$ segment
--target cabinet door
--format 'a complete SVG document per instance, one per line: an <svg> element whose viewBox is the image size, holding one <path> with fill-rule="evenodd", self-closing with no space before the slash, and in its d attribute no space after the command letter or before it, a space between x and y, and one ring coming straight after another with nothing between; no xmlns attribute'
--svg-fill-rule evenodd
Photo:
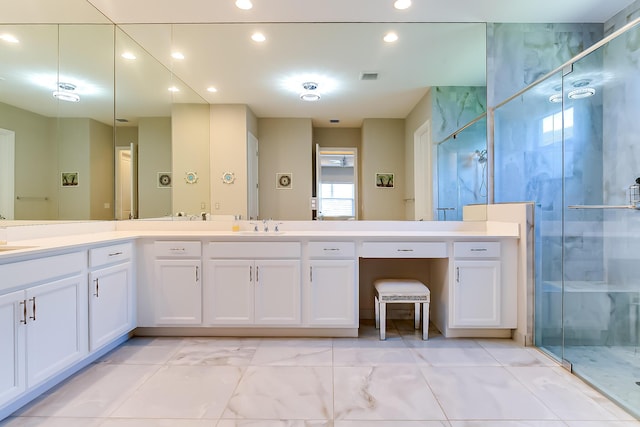
<svg viewBox="0 0 640 427"><path fill-rule="evenodd" d="M452 327L494 327L500 325L501 294L500 289L500 261L487 261L455 261L453 283L451 287L452 309L450 322Z"/></svg>
<svg viewBox="0 0 640 427"><path fill-rule="evenodd" d="M154 303L155 323L159 325L201 325L201 303L202 299L201 282L201 261L197 260L171 259L173 260L155 260Z"/></svg>
<svg viewBox="0 0 640 427"><path fill-rule="evenodd" d="M94 351L125 333L133 329L134 325L133 318L133 308L131 274L131 263L122 264L94 271L90 274L89 291L89 345L90 351Z"/></svg>
<svg viewBox="0 0 640 427"><path fill-rule="evenodd" d="M24 339L26 316L24 312L25 304L25 295L24 291L20 291L0 296L0 335L2 338L2 345L0 345L0 407L5 403L21 393L25 390L25 366L24 362L25 352L25 346Z"/></svg>
<svg viewBox="0 0 640 427"><path fill-rule="evenodd" d="M208 260L207 278L203 294L204 324L223 324L227 325L250 324L254 322L254 293L253 284L255 273L254 261L240 260Z"/></svg>
<svg viewBox="0 0 640 427"><path fill-rule="evenodd" d="M296 260L261 260L255 262L255 280L254 284L255 298L255 324L283 325L301 324L300 280L300 262Z"/></svg>
<svg viewBox="0 0 640 427"><path fill-rule="evenodd" d="M356 311L355 302L356 289L355 280L355 260L315 260L310 262L309 271L309 288L307 305L309 312L308 322L313 325L338 325L353 326L355 322L355 315Z"/></svg>
<svg viewBox="0 0 640 427"><path fill-rule="evenodd" d="M26 351L27 361L27 387L32 387L56 374L84 357L87 352L87 319L86 314L87 308L86 297L87 281L86 276L76 276L31 288L26 291L27 307Z"/></svg>

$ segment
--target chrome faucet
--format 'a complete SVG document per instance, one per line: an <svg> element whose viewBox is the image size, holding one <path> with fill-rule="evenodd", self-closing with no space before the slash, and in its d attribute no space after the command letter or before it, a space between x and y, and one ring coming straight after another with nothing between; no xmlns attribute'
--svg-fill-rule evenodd
<svg viewBox="0 0 640 427"><path fill-rule="evenodd" d="M268 221L270 220L264 219L263 222L263 228L264 232L268 232L269 230L269 225Z"/></svg>

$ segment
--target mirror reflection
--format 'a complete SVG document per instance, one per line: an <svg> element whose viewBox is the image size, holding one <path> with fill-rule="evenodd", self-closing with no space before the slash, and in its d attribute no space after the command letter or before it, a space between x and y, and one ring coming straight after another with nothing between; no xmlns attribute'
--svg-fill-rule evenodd
<svg viewBox="0 0 640 427"><path fill-rule="evenodd" d="M352 220L357 219L357 169L357 148L331 148L316 146L316 195L317 209L316 218L320 220Z"/></svg>
<svg viewBox="0 0 640 427"><path fill-rule="evenodd" d="M272 34L296 40L328 40L324 45L302 43L286 57L274 51L274 44L262 52L244 43L249 24L115 25L1 25L0 32L14 34L20 43L0 42L0 163L0 216L9 219L114 219L170 217L176 213L255 216L285 219L313 219L311 197L322 194L314 187L314 144L330 139L328 146L353 150L355 161L353 207L348 215L334 215L346 219L437 219L437 203L428 189L433 188L435 168L428 154L442 132L452 132L463 124L461 117L477 117L477 105L486 105L484 91L484 24L402 24L412 36L410 58L373 53L365 44L383 24L271 24L262 27ZM353 55L362 60L354 76L335 75L341 97L323 94L323 104L302 103L297 94L285 93L273 76L286 70L318 70L331 74L334 65ZM430 50L426 34L455 36L460 50L456 56ZM346 42L336 35L351 25L362 48L345 52L336 47ZM378 83L361 79L361 71L382 71L384 62L401 62L400 72L380 72ZM395 187L381 190L374 180L379 172L394 173ZM168 54L177 45L198 62L177 61ZM292 180L290 192L278 187L276 177L290 173ZM219 88L217 93L206 92L205 77ZM417 139L416 131L428 122L428 134ZM453 86L456 96L446 95ZM339 115L340 123L329 122Z"/></svg>

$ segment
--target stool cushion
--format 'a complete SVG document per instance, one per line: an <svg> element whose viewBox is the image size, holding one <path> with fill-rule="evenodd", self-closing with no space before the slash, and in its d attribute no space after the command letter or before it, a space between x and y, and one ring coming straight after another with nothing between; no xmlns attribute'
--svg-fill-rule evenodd
<svg viewBox="0 0 640 427"><path fill-rule="evenodd" d="M430 292L427 286L418 280L408 279L379 279L374 281L374 285L380 301L430 301Z"/></svg>

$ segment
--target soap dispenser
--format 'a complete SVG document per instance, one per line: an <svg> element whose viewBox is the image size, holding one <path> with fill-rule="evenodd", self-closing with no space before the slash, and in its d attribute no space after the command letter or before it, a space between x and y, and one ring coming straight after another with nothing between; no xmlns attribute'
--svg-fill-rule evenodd
<svg viewBox="0 0 640 427"><path fill-rule="evenodd" d="M237 232L240 231L240 226L239 222L241 217L241 215L234 215L234 219L232 225L232 230L233 232Z"/></svg>

